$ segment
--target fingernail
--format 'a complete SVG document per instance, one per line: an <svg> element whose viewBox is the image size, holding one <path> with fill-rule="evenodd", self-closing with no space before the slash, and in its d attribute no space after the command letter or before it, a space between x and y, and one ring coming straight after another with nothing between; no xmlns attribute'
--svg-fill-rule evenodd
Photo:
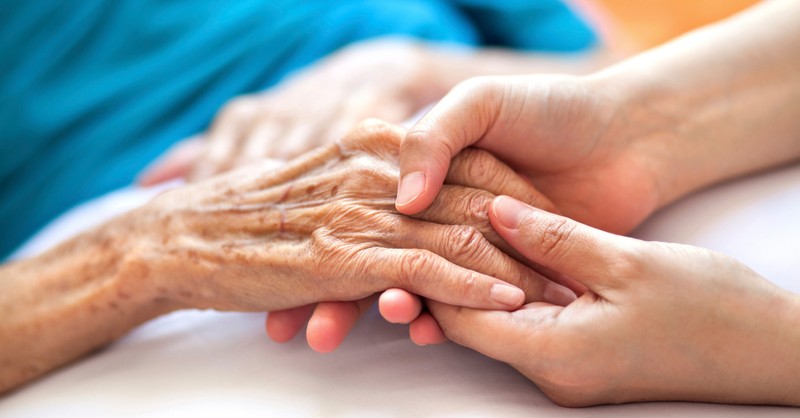
<svg viewBox="0 0 800 418"><path fill-rule="evenodd" d="M409 204L422 194L425 185L426 177L424 172L418 172L413 172L406 175L400 180L397 197L396 204L402 206Z"/></svg>
<svg viewBox="0 0 800 418"><path fill-rule="evenodd" d="M512 198L505 196L501 196L494 199L492 207L496 217L503 226L509 229L516 229L524 216L530 209L528 206Z"/></svg>
<svg viewBox="0 0 800 418"><path fill-rule="evenodd" d="M514 308L521 306L524 301L525 296L523 291L520 289L509 285L495 284L491 287L490 296L495 302Z"/></svg>
<svg viewBox="0 0 800 418"><path fill-rule="evenodd" d="M576 295L568 289L562 286L552 283L548 283L545 287L543 294L543 297L546 302L560 306L565 306L577 299Z"/></svg>

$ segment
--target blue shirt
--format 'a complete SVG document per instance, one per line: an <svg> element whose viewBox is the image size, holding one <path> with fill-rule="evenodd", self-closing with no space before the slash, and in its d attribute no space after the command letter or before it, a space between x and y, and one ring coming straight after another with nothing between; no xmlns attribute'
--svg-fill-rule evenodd
<svg viewBox="0 0 800 418"><path fill-rule="evenodd" d="M596 40L589 28L556 0L360 0L332 2L325 0L83 0L79 1L45 0L30 1L0 0L0 194L0 259L43 225L75 204L126 185L148 163L175 142L205 128L221 105L232 97L270 87L287 74L352 42L385 35L406 35L428 40L454 42L470 45L499 45L522 49L566 51L586 48Z"/></svg>

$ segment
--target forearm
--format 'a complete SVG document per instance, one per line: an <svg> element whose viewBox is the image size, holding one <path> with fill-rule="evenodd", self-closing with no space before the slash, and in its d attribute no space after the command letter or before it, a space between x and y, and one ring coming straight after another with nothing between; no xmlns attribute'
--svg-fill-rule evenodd
<svg viewBox="0 0 800 418"><path fill-rule="evenodd" d="M82 235L41 256L11 264L0 268L0 394L105 345L123 335L135 326L170 310L169 306L155 297L156 291L145 265L135 263L126 255L133 252L134 239L128 216Z"/></svg>
<svg viewBox="0 0 800 418"><path fill-rule="evenodd" d="M779 0L765 3L735 17L690 34L612 67L591 77L596 82L612 86L613 93L622 98L624 109L616 123L626 125L641 144L636 145L651 152L650 161L658 179L662 205L691 191L725 179L791 162L800 158L800 66L800 54L796 53L800 40L800 2Z"/></svg>

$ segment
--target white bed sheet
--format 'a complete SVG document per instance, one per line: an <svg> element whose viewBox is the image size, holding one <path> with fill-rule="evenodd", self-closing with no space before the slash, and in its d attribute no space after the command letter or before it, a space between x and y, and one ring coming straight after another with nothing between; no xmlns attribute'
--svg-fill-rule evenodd
<svg viewBox="0 0 800 418"><path fill-rule="evenodd" d="M282 346L267 339L263 330L264 315L187 311L165 316L142 326L107 349L64 368L0 399L0 417L98 416L131 417L215 416L400 417L482 417L491 416L514 417L798 417L800 410L791 408L679 403L653 403L574 409L559 408L542 395L537 388L509 367L452 344L433 347L417 347L408 341L404 327L384 323L373 310L363 319L337 352L325 355L314 353L300 337ZM800 164L705 190L663 210L635 232L637 237L705 246L732 255L783 287L800 293ZM22 251L28 255L76 229L80 221L99 220L98 212L118 212L147 200L154 192L133 189L121 192L82 208L52 225Z"/></svg>

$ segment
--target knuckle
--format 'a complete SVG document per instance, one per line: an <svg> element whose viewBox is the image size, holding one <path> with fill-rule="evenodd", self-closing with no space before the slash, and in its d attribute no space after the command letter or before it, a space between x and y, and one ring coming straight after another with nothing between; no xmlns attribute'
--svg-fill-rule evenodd
<svg viewBox="0 0 800 418"><path fill-rule="evenodd" d="M487 226L489 222L488 212L492 202L492 198L488 192L480 191L473 191L466 201L466 212L472 222L480 227Z"/></svg>
<svg viewBox="0 0 800 418"><path fill-rule="evenodd" d="M434 255L426 250L410 250L404 253L400 261L399 279L401 283L412 289L424 287L428 278L435 274L433 271L434 263Z"/></svg>
<svg viewBox="0 0 800 418"><path fill-rule="evenodd" d="M474 227L467 225L455 226L452 232L453 239L448 241L449 253L455 257L460 259L474 257L480 253L485 240L481 232Z"/></svg>

